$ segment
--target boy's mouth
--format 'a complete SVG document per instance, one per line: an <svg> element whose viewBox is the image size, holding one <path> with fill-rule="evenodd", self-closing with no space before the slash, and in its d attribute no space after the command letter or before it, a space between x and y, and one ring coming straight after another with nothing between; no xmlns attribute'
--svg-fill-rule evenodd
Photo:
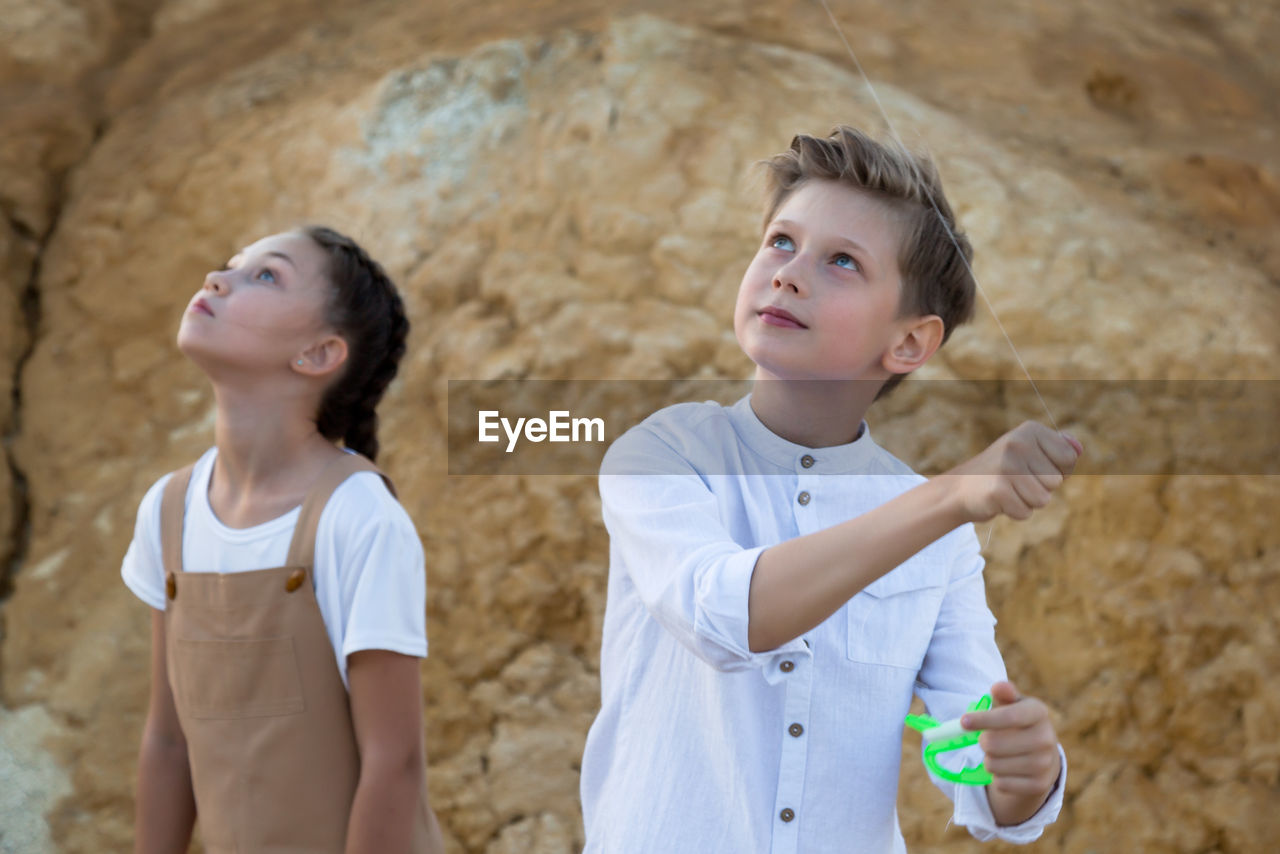
<svg viewBox="0 0 1280 854"><path fill-rule="evenodd" d="M190 311L193 313L204 313L211 317L215 315L208 303L202 298L198 298L191 304Z"/></svg>
<svg viewBox="0 0 1280 854"><path fill-rule="evenodd" d="M773 306L768 306L757 312L760 318L765 324L786 328L808 329L808 327L789 312L779 307Z"/></svg>

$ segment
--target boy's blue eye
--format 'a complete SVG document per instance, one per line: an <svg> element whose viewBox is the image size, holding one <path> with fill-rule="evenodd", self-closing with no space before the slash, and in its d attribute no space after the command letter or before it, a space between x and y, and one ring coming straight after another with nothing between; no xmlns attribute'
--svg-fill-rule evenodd
<svg viewBox="0 0 1280 854"><path fill-rule="evenodd" d="M858 270L860 269L856 260L847 254L841 253L833 259L837 266L845 267L845 269Z"/></svg>
<svg viewBox="0 0 1280 854"><path fill-rule="evenodd" d="M274 283L276 280L275 274L270 269L264 268L258 273L257 278L265 281Z"/></svg>
<svg viewBox="0 0 1280 854"><path fill-rule="evenodd" d="M771 247L789 251L793 251L795 247L793 241L785 235L776 235L770 242Z"/></svg>

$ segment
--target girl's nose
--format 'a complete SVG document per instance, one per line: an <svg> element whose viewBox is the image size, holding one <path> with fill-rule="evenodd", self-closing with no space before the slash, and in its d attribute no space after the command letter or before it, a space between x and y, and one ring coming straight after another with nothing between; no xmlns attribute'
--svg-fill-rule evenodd
<svg viewBox="0 0 1280 854"><path fill-rule="evenodd" d="M225 278L226 271L212 271L207 274L204 281L203 288L218 295L223 295L228 291L228 286Z"/></svg>

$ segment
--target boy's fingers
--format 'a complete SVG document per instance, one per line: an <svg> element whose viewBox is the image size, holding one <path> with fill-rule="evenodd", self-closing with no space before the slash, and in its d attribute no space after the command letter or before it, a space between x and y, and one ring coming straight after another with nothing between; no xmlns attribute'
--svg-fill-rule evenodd
<svg viewBox="0 0 1280 854"><path fill-rule="evenodd" d="M1072 471L1083 449L1077 440L1064 434L1052 432L1046 429L1046 433L1037 434L1037 441L1040 448L1062 475L1069 475Z"/></svg>
<svg viewBox="0 0 1280 854"><path fill-rule="evenodd" d="M994 776L1034 777L1043 779L1058 770L1058 756L1056 751L1038 750L1022 754L1003 756L986 752L983 763L986 770Z"/></svg>
<svg viewBox="0 0 1280 854"><path fill-rule="evenodd" d="M961 719L963 728L971 731L982 730L989 731L1031 727L1038 723L1039 718L1034 711L1018 703L982 712L967 712Z"/></svg>
<svg viewBox="0 0 1280 854"><path fill-rule="evenodd" d="M1014 488L1010 487L1007 494L1000 502L1000 512L1015 520L1020 521L1030 518L1033 508L1025 502Z"/></svg>
<svg viewBox="0 0 1280 854"><path fill-rule="evenodd" d="M1066 476L1059 468L1057 464L1045 454L1035 454L1027 462L1028 471L1042 484L1050 490L1054 490L1065 480Z"/></svg>
<svg viewBox="0 0 1280 854"><path fill-rule="evenodd" d="M1012 704L1020 701L1022 697L1015 684L1008 680L1003 680L993 684L991 690L991 695L994 705L998 707Z"/></svg>
<svg viewBox="0 0 1280 854"><path fill-rule="evenodd" d="M1021 728L985 731L980 737L979 743L987 757L1016 757L1045 752L1056 744L1048 737L1046 732L1040 727Z"/></svg>
<svg viewBox="0 0 1280 854"><path fill-rule="evenodd" d="M962 726L968 730L1001 730L1032 727L1048 719L1048 710L1043 703L1033 698L1023 698L1011 682L999 682L992 687L993 708L987 711L967 713L961 717Z"/></svg>
<svg viewBox="0 0 1280 854"><path fill-rule="evenodd" d="M1012 487L1023 504L1032 509L1041 507L1048 503L1052 493L1033 475L1015 475L1011 480Z"/></svg>

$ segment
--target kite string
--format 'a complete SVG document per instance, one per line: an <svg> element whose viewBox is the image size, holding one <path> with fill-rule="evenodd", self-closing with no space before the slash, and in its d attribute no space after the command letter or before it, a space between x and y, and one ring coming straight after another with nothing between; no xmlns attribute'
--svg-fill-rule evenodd
<svg viewBox="0 0 1280 854"><path fill-rule="evenodd" d="M1057 422L1001 320L960 246L954 233L931 193L925 193L928 200L954 247L983 301L1008 345L1016 361L1029 383L1055 430L1061 432ZM828 17L835 31L860 75L891 135L901 149L908 150L880 99L871 79L864 69L826 0L818 0ZM914 159L907 159L917 180L923 181Z"/></svg>

